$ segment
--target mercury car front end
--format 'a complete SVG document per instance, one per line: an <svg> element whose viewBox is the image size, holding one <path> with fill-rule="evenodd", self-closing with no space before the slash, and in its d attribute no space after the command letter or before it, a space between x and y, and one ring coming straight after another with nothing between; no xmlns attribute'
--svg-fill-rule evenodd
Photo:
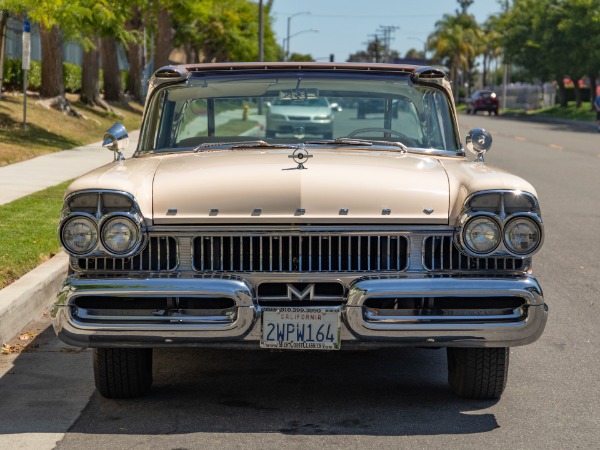
<svg viewBox="0 0 600 450"><path fill-rule="evenodd" d="M106 397L131 397L147 393L152 381L152 348L189 346L306 351L408 346L447 348L449 384L458 395L470 398L498 398L507 381L509 348L534 342L544 330L547 312L540 285L532 274L532 256L541 248L545 231L535 189L523 179L483 163L483 154L491 142L491 134L479 128L468 134L467 147L480 155L474 162L466 158L461 146L451 92L445 74L436 69L393 64L215 64L169 67L158 70L152 80L136 154L127 161L121 157L75 181L67 191L59 233L63 246L71 256L71 272L51 312L58 337L72 345L94 348L96 387ZM345 108L326 108L335 118L324 138L307 136L301 130L272 135L264 105L282 102L289 106L329 98L338 100ZM358 120L352 105L377 100L383 109ZM106 146L118 152L127 133L120 126L106 135ZM239 119L248 121L240 133Z"/></svg>

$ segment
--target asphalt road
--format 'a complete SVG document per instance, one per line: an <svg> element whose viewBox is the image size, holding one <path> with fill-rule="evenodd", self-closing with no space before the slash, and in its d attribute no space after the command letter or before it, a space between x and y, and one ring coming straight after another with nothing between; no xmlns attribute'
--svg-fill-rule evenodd
<svg viewBox="0 0 600 450"><path fill-rule="evenodd" d="M156 351L155 384L150 397L127 401L108 401L93 391L90 351L73 351L57 341L45 318L27 330L37 334L28 352L0 357L0 448L30 448L93 449L299 448L520 449L600 449L600 352L595 344L600 332L600 268L598 243L600 174L600 136L574 127L528 123L487 116L460 116L462 137L475 125L491 130L495 142L485 161L528 178L538 190L546 229L545 245L534 261L534 270L543 287L550 313L546 331L538 343L512 349L508 387L500 402L468 401L455 398L447 388L445 351L405 349L362 352L286 353L198 350Z"/></svg>

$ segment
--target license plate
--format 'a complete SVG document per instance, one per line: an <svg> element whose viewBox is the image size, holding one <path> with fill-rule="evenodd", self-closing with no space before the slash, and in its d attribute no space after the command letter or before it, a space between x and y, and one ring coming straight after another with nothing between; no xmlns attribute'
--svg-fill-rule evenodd
<svg viewBox="0 0 600 450"><path fill-rule="evenodd" d="M305 307L283 307L277 308L262 308L262 334L260 346L264 348L294 349L307 350L335 350L340 348L340 310L333 308Z"/></svg>

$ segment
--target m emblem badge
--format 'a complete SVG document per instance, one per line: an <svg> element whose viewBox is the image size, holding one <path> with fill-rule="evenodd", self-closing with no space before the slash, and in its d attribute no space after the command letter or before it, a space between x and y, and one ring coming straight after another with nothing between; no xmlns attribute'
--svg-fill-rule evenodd
<svg viewBox="0 0 600 450"><path fill-rule="evenodd" d="M314 296L314 292L315 286L314 284L309 284L301 291L292 284L287 284L287 297L289 301L298 300L312 300Z"/></svg>

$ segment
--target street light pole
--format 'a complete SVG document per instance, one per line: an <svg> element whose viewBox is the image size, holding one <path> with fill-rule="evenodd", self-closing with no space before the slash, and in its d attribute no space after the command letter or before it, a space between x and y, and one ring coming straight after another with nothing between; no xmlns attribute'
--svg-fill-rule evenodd
<svg viewBox="0 0 600 450"><path fill-rule="evenodd" d="M294 37L301 34L305 33L314 32L319 32L319 30L317 29L311 29L302 30L292 34L287 38L283 40L286 42L286 45L289 50L289 40ZM286 57L286 61L289 57L289 54L287 59Z"/></svg>
<svg viewBox="0 0 600 450"><path fill-rule="evenodd" d="M285 56L284 60L288 61L290 48L289 42L290 40L290 29L291 19L296 16L301 15L308 15L312 14L308 11L303 11L305 12L298 12L287 17L287 30L286 45Z"/></svg>

